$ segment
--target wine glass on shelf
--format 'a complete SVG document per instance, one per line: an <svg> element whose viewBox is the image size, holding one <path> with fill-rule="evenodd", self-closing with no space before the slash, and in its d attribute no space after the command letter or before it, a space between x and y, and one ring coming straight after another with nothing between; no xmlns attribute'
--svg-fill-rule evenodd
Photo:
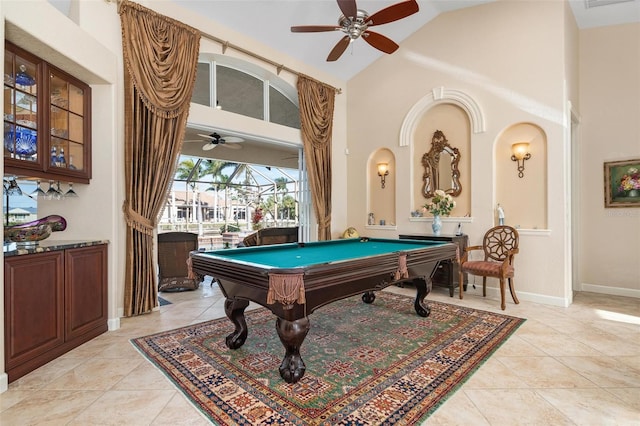
<svg viewBox="0 0 640 426"><path fill-rule="evenodd" d="M37 180L37 184L36 189L29 195L32 197L37 198L41 198L46 197L47 193L43 190L42 191L41 185L40 187L41 181L39 180Z"/></svg>
<svg viewBox="0 0 640 426"><path fill-rule="evenodd" d="M69 184L69 188L65 194L64 195L65 198L70 198L79 197L78 195L73 188L73 185L70 181Z"/></svg>
<svg viewBox="0 0 640 426"><path fill-rule="evenodd" d="M50 200L55 200L60 199L60 192L54 188L54 181L50 179L49 184L49 188L46 193L46 198Z"/></svg>
<svg viewBox="0 0 640 426"><path fill-rule="evenodd" d="M21 195L23 194L21 189L18 184L15 177L11 177L8 181L8 186L6 190L6 194L10 196L15 195Z"/></svg>

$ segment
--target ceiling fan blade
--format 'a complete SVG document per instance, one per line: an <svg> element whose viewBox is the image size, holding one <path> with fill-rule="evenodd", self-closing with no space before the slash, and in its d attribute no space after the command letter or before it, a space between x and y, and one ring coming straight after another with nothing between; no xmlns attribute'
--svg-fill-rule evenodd
<svg viewBox="0 0 640 426"><path fill-rule="evenodd" d="M344 52L349 45L351 40L349 36L344 36L334 47L327 57L327 61L336 61Z"/></svg>
<svg viewBox="0 0 640 426"><path fill-rule="evenodd" d="M202 150L207 151L211 150L217 147L218 145L219 144L207 143L202 148Z"/></svg>
<svg viewBox="0 0 640 426"><path fill-rule="evenodd" d="M225 144L226 143L231 143L231 144L244 142L244 139L243 139L239 137L228 136L223 138Z"/></svg>
<svg viewBox="0 0 640 426"><path fill-rule="evenodd" d="M303 25L299 26L291 26L291 32L326 32L339 30L342 28L337 26L313 25Z"/></svg>
<svg viewBox="0 0 640 426"><path fill-rule="evenodd" d="M377 12L370 16L367 20L370 26L384 24L404 18L418 12L419 6L415 0L408 0L392 5Z"/></svg>
<svg viewBox="0 0 640 426"><path fill-rule="evenodd" d="M375 33L372 31L365 31L362 37L369 44L379 50L385 53L392 53L398 50L398 44L394 41L389 38L384 36L381 34Z"/></svg>
<svg viewBox="0 0 640 426"><path fill-rule="evenodd" d="M365 41L373 47L385 53L390 54L396 51L400 46L390 39L378 33L373 32L369 31L365 31L362 37Z"/></svg>
<svg viewBox="0 0 640 426"><path fill-rule="evenodd" d="M341 11L345 17L354 18L357 16L357 9L356 0L337 0L338 5Z"/></svg>
<svg viewBox="0 0 640 426"><path fill-rule="evenodd" d="M219 145L225 148L234 150L238 150L242 149L242 146L237 144L221 144Z"/></svg>
<svg viewBox="0 0 640 426"><path fill-rule="evenodd" d="M212 135L208 134L196 134L199 136L208 140L213 139Z"/></svg>

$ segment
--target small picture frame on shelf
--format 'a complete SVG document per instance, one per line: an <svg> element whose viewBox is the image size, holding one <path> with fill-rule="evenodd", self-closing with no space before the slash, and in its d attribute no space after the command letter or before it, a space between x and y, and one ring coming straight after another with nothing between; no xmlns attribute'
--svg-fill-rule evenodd
<svg viewBox="0 0 640 426"><path fill-rule="evenodd" d="M609 162L604 162L604 188L605 208L628 207L640 207L640 159Z"/></svg>

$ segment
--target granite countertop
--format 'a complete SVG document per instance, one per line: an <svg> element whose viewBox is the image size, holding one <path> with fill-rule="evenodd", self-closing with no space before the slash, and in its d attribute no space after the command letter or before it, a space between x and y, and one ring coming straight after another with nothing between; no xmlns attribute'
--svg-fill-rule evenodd
<svg viewBox="0 0 640 426"><path fill-rule="evenodd" d="M4 243L4 257L32 254L35 253L63 250L73 248L85 247L104 244L109 244L108 240L44 240L39 242L35 245L25 246L15 243Z"/></svg>

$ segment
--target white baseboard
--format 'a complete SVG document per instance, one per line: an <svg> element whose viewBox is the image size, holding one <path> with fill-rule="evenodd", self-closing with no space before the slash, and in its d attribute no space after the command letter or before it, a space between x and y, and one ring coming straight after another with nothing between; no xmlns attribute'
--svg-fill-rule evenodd
<svg viewBox="0 0 640 426"><path fill-rule="evenodd" d="M579 291L599 293L609 295L640 298L640 289L634 289L614 287L604 286L582 283ZM515 290L519 300L549 305L554 306L567 307L571 304L568 298L558 297L526 292ZM487 286L487 297L500 301L499 287L491 287ZM482 284L476 284L475 291L469 282L467 291L478 295L482 295ZM507 287L506 293L507 301L511 298L510 294Z"/></svg>
<svg viewBox="0 0 640 426"><path fill-rule="evenodd" d="M525 292L516 289L516 295L520 301L524 301L537 303L554 306L567 307L570 305L568 298L557 297L533 293ZM500 292L498 287L491 287L487 286L487 297L500 301ZM472 294L482 295L482 283L476 285L476 289L474 290L471 283L468 283L467 292L472 292ZM511 299L511 295L507 287L505 295L508 304Z"/></svg>
<svg viewBox="0 0 640 426"><path fill-rule="evenodd" d="M111 331L118 330L120 327L120 317L116 318L108 319L108 330Z"/></svg>
<svg viewBox="0 0 640 426"><path fill-rule="evenodd" d="M8 374L4 373L1 373L0 376L0 393L2 393L8 390Z"/></svg>
<svg viewBox="0 0 640 426"><path fill-rule="evenodd" d="M615 287L596 285L595 284L581 283L580 287L580 291L591 292L611 295L629 297L640 298L640 289L636 289Z"/></svg>
<svg viewBox="0 0 640 426"><path fill-rule="evenodd" d="M520 291L516 291L516 294L520 300L549 305L553 306L566 307L570 306L570 302L568 298L565 298L524 292ZM510 294L507 288L506 297L510 297ZM496 291L498 293L497 288Z"/></svg>

